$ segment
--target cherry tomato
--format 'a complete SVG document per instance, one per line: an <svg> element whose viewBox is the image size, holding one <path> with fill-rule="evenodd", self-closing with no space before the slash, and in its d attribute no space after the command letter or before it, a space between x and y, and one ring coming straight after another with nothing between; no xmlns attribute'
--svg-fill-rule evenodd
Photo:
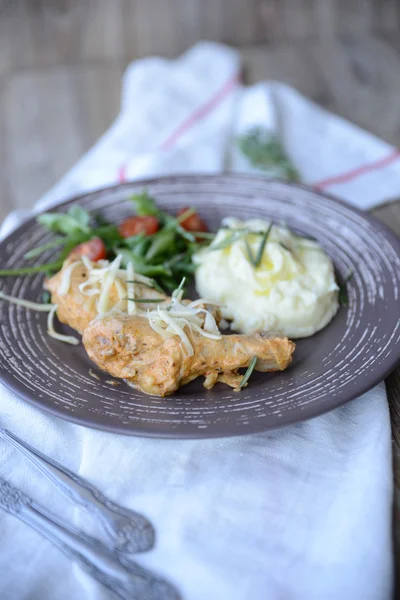
<svg viewBox="0 0 400 600"><path fill-rule="evenodd" d="M69 256L73 258L78 258L83 255L87 256L90 260L95 261L101 260L106 258L106 248L104 242L98 237L94 237L88 241L82 243L75 247L71 252Z"/></svg>
<svg viewBox="0 0 400 600"><path fill-rule="evenodd" d="M190 216L180 223L183 228L187 231L194 232L207 232L208 228L206 224L196 212ZM181 209L178 213L178 217L190 209L186 207Z"/></svg>
<svg viewBox="0 0 400 600"><path fill-rule="evenodd" d="M153 216L134 216L126 219L120 224L118 228L119 232L122 237L127 238L138 234L143 232L146 236L153 234L157 232L159 228L159 222L157 218Z"/></svg>

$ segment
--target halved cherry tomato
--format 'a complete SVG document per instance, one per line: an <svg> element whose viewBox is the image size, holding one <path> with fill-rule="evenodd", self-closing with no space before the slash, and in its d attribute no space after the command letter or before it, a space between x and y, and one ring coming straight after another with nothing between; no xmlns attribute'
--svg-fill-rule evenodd
<svg viewBox="0 0 400 600"><path fill-rule="evenodd" d="M183 221L180 222L180 224L186 231L201 232L207 232L208 228L206 224L196 212ZM190 208L186 207L179 210L177 215L178 217L185 213Z"/></svg>
<svg viewBox="0 0 400 600"><path fill-rule="evenodd" d="M144 233L146 236L153 234L157 232L159 228L159 222L157 218L149 215L150 216L136 216L130 217L126 219L119 225L118 230L121 236L125 238L131 237L140 233Z"/></svg>
<svg viewBox="0 0 400 600"><path fill-rule="evenodd" d="M107 251L104 242L98 237L93 237L93 238L76 246L71 252L69 256L72 258L80 259L78 258L83 255L87 256L90 260L95 261L101 260L106 258Z"/></svg>

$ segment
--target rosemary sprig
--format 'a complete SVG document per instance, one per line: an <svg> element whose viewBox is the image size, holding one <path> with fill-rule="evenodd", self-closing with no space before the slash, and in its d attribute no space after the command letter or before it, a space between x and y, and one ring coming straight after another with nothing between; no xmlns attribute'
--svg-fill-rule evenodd
<svg viewBox="0 0 400 600"><path fill-rule="evenodd" d="M253 255L252 251L247 239L245 239L246 252L247 252L250 263L252 264L255 269L256 267L256 260Z"/></svg>
<svg viewBox="0 0 400 600"><path fill-rule="evenodd" d="M272 228L272 222L266 231L261 235L263 236L258 249L256 257L254 257L252 250L249 244L247 239L245 239L245 243L246 249L250 263L252 264L254 268L258 268L260 266L262 259L266 243Z"/></svg>
<svg viewBox="0 0 400 600"><path fill-rule="evenodd" d="M155 298L139 298L141 299L133 298L125 298L126 300L131 301L137 303L161 303L165 301L165 298L153 299Z"/></svg>
<svg viewBox="0 0 400 600"><path fill-rule="evenodd" d="M260 264L261 263L265 247L270 233L272 229L272 222L271 222L268 228L265 232L261 241L255 261L255 267L257 268Z"/></svg>
<svg viewBox="0 0 400 600"><path fill-rule="evenodd" d="M353 272L350 271L343 281L344 282L339 285L339 292L338 297L340 305L347 307L349 303L348 300L347 283L351 280L353 276Z"/></svg>
<svg viewBox="0 0 400 600"><path fill-rule="evenodd" d="M276 135L270 133L267 129L258 126L251 129L237 140L239 148L253 166L262 170L270 172L271 174L280 176L291 181L300 181L299 173L289 158L282 143Z"/></svg>
<svg viewBox="0 0 400 600"><path fill-rule="evenodd" d="M247 369L238 387L241 389L245 386L253 372L257 361L257 357L255 355L251 360Z"/></svg>

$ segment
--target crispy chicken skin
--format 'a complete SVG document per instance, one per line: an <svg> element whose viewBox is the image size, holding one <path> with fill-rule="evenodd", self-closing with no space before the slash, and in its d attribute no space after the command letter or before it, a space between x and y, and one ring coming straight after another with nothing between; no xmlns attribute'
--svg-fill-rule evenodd
<svg viewBox="0 0 400 600"><path fill-rule="evenodd" d="M58 319L82 334L85 329L88 325L97 315L95 304L96 296L85 296L79 289L79 285L83 283L87 280L88 274L86 267L83 263L75 268L72 273L70 289L66 295L62 296L58 293L64 269L71 263L68 258L64 263L63 268L46 282L46 288L51 294L51 301L58 306L57 313ZM167 298L158 291L141 284L136 284L135 289L135 298ZM110 304L111 306L117 303L119 299L116 289L113 287L110 292ZM154 308L154 304L140 304L145 309L150 308Z"/></svg>
<svg viewBox="0 0 400 600"><path fill-rule="evenodd" d="M255 369L261 371L269 371L284 370L290 362L295 345L286 338L270 338L259 335L227 335L218 340L211 340L194 331L185 329L194 349L194 356L186 356L177 335L166 340L153 331L146 317L113 314L95 318L86 328L83 335L83 343L90 358L102 369L119 378L123 378L145 393L160 396L169 395L185 384L200 376L205 376L204 386L210 390L219 380L237 389L243 375L238 373L238 368L247 367L254 356L258 358Z"/></svg>

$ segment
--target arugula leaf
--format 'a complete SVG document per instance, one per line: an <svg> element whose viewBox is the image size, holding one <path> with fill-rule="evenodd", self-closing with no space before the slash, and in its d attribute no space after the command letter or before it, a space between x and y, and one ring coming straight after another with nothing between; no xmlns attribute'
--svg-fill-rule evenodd
<svg viewBox="0 0 400 600"><path fill-rule="evenodd" d="M157 256L169 250L172 254L175 250L175 232L168 228L163 228L152 237L151 244L147 251L145 255L145 261L151 261Z"/></svg>
<svg viewBox="0 0 400 600"><path fill-rule="evenodd" d="M88 212L78 205L74 205L69 209L68 214L70 217L80 224L83 228L88 229L89 227L90 220L90 216Z"/></svg>
<svg viewBox="0 0 400 600"><path fill-rule="evenodd" d="M265 128L259 126L252 128L245 134L237 139L237 143L240 150L253 166L262 170L268 171L271 175L280 176L291 181L300 181L299 173L289 158L282 143L279 139L276 134L272 134Z"/></svg>
<svg viewBox="0 0 400 600"><path fill-rule="evenodd" d="M55 239L47 243L37 247L26 253L24 256L25 259L33 258L39 255L45 251L45 250L50 249L61 246L65 243L63 238L59 237L56 237Z"/></svg>
<svg viewBox="0 0 400 600"><path fill-rule="evenodd" d="M58 261L56 262L50 263L43 265L36 266L30 267L24 267L13 269L4 269L0 270L0 277L7 276L15 276L27 274L40 273L40 272L49 273L57 271L62 267L62 261Z"/></svg>
<svg viewBox="0 0 400 600"><path fill-rule="evenodd" d="M74 206L69 209L67 213L45 213L38 216L37 221L48 230L58 233L62 233L66 235L74 234L79 232L86 233L90 232L89 222L90 218L89 214L80 207Z"/></svg>
<svg viewBox="0 0 400 600"><path fill-rule="evenodd" d="M134 202L136 206L136 211L138 216L149 216L147 215L155 216L159 216L161 211L157 207L154 199L149 196L149 195L146 189L142 193L133 195L130 200Z"/></svg>
<svg viewBox="0 0 400 600"><path fill-rule="evenodd" d="M115 250L117 254L121 254L123 257L122 265L126 267L128 262L132 262L135 270L138 274L144 275L149 277L168 276L166 277L173 275L170 269L165 268L163 264L152 265L148 264L141 258L137 256L131 251L125 248L116 248Z"/></svg>

